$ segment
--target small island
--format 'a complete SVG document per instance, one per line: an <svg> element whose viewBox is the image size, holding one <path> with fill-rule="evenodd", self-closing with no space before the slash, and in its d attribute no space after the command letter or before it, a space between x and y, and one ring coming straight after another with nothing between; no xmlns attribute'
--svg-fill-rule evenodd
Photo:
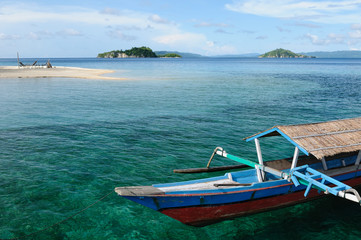
<svg viewBox="0 0 361 240"><path fill-rule="evenodd" d="M157 57L162 58L181 58L182 56L178 54L174 53L166 53L168 54L158 55L157 56Z"/></svg>
<svg viewBox="0 0 361 240"><path fill-rule="evenodd" d="M285 49L280 48L278 49L271 51L259 56L259 58L316 58L313 56L308 56L301 54L297 54L289 50L285 50Z"/></svg>
<svg viewBox="0 0 361 240"><path fill-rule="evenodd" d="M99 53L97 57L100 58L159 58L179 58L183 57L178 54L174 53L168 53L161 55L157 55L151 48L143 46L144 47L137 48L139 47L133 47L132 49L128 50L114 50L109 52Z"/></svg>

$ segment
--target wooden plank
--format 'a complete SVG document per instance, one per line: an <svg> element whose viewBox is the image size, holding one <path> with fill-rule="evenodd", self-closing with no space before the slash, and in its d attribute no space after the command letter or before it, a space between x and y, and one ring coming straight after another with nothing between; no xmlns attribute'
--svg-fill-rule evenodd
<svg viewBox="0 0 361 240"><path fill-rule="evenodd" d="M115 188L115 192L120 195L123 196L139 196L158 195L164 195L164 192L152 186L131 186L129 187L119 187Z"/></svg>

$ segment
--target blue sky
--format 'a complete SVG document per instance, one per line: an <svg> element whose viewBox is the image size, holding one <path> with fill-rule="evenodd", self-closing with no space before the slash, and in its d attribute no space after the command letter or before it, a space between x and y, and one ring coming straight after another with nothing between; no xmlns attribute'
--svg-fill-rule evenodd
<svg viewBox="0 0 361 240"><path fill-rule="evenodd" d="M297 52L349 50L361 50L361 0L328 1L296 0L177 0L92 0L32 1L0 0L0 58L15 57L18 51L22 57L95 57L98 53L112 50L127 49L134 47L147 46L156 51L164 50L196 53L208 56L225 54L263 53L281 47Z"/></svg>

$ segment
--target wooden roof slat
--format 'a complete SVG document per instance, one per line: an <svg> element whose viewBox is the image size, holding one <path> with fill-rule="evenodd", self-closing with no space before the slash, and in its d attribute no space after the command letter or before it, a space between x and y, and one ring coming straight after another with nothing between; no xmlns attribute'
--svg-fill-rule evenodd
<svg viewBox="0 0 361 240"><path fill-rule="evenodd" d="M338 120L326 122L294 125L280 125L246 138L247 141L255 139L255 138L282 135L293 144L309 153L319 159L345 153L359 151L361 150L361 117L357 118Z"/></svg>
<svg viewBox="0 0 361 240"><path fill-rule="evenodd" d="M309 137L324 136L328 135L332 135L344 133L354 132L361 131L361 129L354 129L352 130L347 130L334 132L324 133L315 134L300 136L293 137L293 139L297 139Z"/></svg>
<svg viewBox="0 0 361 240"><path fill-rule="evenodd" d="M312 151L310 152L325 150L339 148L343 148L357 146L361 145L361 143L357 144L353 144L341 146L333 146L329 147L317 148L309 150Z"/></svg>

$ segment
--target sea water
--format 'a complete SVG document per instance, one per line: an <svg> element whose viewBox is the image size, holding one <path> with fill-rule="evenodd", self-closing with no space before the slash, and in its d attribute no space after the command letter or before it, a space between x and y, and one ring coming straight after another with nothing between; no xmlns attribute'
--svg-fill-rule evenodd
<svg viewBox="0 0 361 240"><path fill-rule="evenodd" d="M107 69L116 70L108 76L125 77L125 80L92 80L69 78L24 78L0 79L0 238L15 238L41 230L74 214L93 203L119 186L144 185L187 180L219 175L223 173L181 175L172 173L173 168L205 167L214 148L220 146L230 153L256 161L255 144L244 142L243 138L276 125L307 123L356 117L361 116L361 59L267 59L245 58L123 59L89 59L51 59L52 65ZM357 204L332 197L273 211L227 221L201 228L190 227L157 212L120 197L113 193L95 205L78 215L56 226L32 235L27 239L307 239L355 239L361 237L361 207ZM260 140L264 159L268 160L292 156L293 148L284 139L277 138ZM229 160L217 157L212 165L234 164ZM16 59L0 59L0 65L16 65ZM37 59L24 59L30 63Z"/></svg>

